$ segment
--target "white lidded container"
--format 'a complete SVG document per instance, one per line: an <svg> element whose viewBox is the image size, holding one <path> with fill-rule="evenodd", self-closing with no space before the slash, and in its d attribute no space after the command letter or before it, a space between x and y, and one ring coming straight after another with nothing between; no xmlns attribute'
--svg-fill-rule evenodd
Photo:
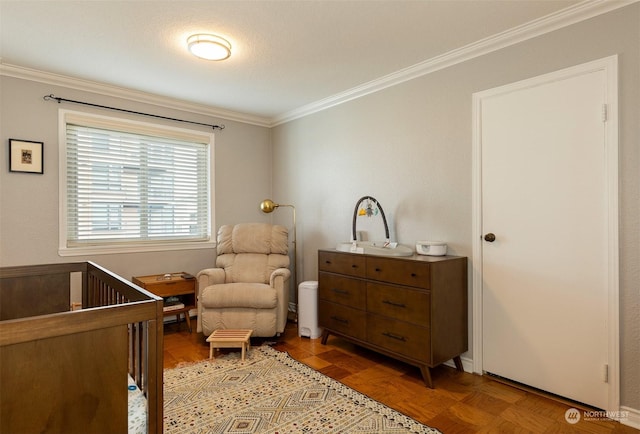
<svg viewBox="0 0 640 434"><path fill-rule="evenodd" d="M318 281L306 281L299 284L298 291L298 335L302 337L308 337L312 339L320 337L322 333L322 328L318 327L318 308L317 304L318 296Z"/></svg>
<svg viewBox="0 0 640 434"><path fill-rule="evenodd" d="M447 251L447 243L440 241L416 241L416 252L421 255L436 256L442 256L446 255Z"/></svg>

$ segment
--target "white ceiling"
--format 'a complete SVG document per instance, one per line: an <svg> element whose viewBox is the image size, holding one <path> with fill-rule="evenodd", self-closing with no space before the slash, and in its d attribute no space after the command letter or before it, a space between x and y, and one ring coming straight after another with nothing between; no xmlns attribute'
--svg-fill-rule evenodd
<svg viewBox="0 0 640 434"><path fill-rule="evenodd" d="M580 3L576 0L419 0L247 1L22 1L0 0L0 56L2 64L31 69L121 87L272 120L300 108L345 92L388 75ZM214 62L197 59L186 51L186 38L197 32L213 32L229 39L233 47L232 57L226 61Z"/></svg>

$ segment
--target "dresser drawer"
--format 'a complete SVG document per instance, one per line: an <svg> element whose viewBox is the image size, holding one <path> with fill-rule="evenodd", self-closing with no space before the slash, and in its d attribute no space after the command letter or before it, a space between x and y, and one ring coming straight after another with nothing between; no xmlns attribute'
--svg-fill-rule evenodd
<svg viewBox="0 0 640 434"><path fill-rule="evenodd" d="M378 346L386 350L394 352L430 364L430 342L429 329L416 326L402 321L392 320L388 318L372 314L367 314L367 339L370 343Z"/></svg>
<svg viewBox="0 0 640 434"><path fill-rule="evenodd" d="M342 253L319 251L318 254L318 265L319 271L323 271L347 275L357 277L365 277L365 260L364 256Z"/></svg>
<svg viewBox="0 0 640 434"><path fill-rule="evenodd" d="M429 289L430 275L430 264L416 261L397 260L393 258L366 257L366 278L375 280L403 285Z"/></svg>
<svg viewBox="0 0 640 434"><path fill-rule="evenodd" d="M366 308L366 285L365 281L328 273L319 272L319 299L330 301L340 304L363 310Z"/></svg>
<svg viewBox="0 0 640 434"><path fill-rule="evenodd" d="M428 291L422 290L417 290L382 284L368 282L366 288L367 311L373 313L418 325L424 327L428 327L430 323L430 295Z"/></svg>
<svg viewBox="0 0 640 434"><path fill-rule="evenodd" d="M319 326L341 333L359 340L366 340L366 312L345 306L321 300L319 302Z"/></svg>

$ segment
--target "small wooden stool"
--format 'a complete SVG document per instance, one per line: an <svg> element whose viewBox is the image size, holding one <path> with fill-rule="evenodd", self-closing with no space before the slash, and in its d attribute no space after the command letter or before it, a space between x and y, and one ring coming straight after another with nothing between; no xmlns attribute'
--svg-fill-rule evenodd
<svg viewBox="0 0 640 434"><path fill-rule="evenodd" d="M250 338L253 330L249 329L220 329L215 331L205 340L210 343L210 354L208 358L213 359L214 349L219 348L232 348L241 347L241 358L243 362L245 359L245 354L250 348Z"/></svg>

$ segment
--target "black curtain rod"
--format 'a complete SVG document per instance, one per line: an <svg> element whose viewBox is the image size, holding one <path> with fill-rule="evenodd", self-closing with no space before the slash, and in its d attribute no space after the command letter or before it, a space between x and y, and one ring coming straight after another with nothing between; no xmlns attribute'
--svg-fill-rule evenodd
<svg viewBox="0 0 640 434"><path fill-rule="evenodd" d="M152 114L140 112L124 109L101 105L85 102L73 100L57 97L52 94L43 96L44 101L54 100L58 102L58 103L65 102L84 105L94 107L122 112L139 115L174 121L193 124L211 127L213 130L218 129L222 130L226 127L223 125L219 125L203 123L192 121L168 117Z"/></svg>

